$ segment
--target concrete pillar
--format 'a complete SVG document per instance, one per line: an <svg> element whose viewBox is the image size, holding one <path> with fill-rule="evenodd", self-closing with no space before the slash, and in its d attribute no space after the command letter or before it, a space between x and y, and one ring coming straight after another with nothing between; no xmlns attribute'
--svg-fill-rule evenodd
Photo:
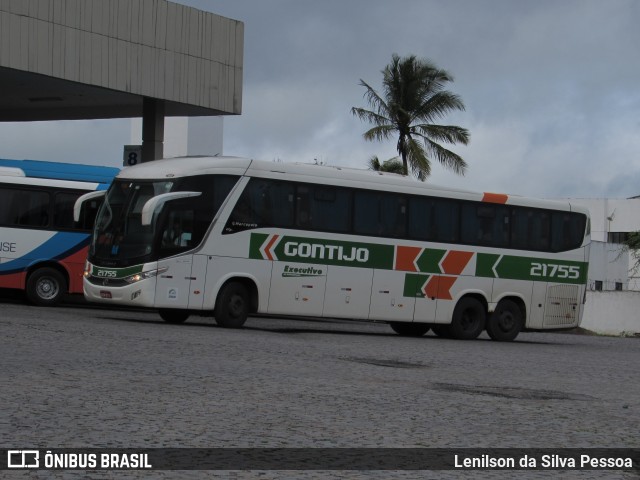
<svg viewBox="0 0 640 480"><path fill-rule="evenodd" d="M164 120L165 108L164 101L146 97L143 100L142 142L142 163L163 158L164 126Z"/></svg>

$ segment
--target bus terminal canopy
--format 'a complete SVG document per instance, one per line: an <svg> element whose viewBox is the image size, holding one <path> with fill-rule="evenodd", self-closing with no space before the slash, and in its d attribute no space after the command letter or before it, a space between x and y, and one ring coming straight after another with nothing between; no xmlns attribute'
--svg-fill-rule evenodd
<svg viewBox="0 0 640 480"><path fill-rule="evenodd" d="M0 0L0 121L25 121L141 117L149 104L163 116L191 116L241 114L243 47L244 24L238 21L163 0Z"/></svg>

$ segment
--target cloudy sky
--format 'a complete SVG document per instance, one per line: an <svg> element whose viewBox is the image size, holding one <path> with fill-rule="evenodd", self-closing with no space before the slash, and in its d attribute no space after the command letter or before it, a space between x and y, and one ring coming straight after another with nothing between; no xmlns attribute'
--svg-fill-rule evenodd
<svg viewBox="0 0 640 480"><path fill-rule="evenodd" d="M268 160L312 162L315 158L330 164L365 168L370 155L386 159L395 155L395 142L365 142L361 134L369 127L350 114L351 106L365 106L360 78L377 88L381 87L381 71L395 53L427 58L451 73L455 80L448 88L462 97L467 110L447 116L441 123L463 126L471 132L470 145L450 147L466 159L470 169L463 178L435 164L429 182L479 191L496 191L543 197L624 197L640 195L640 1L633 0L179 0L185 4L245 22L243 115L224 119L224 153ZM20 124L1 124L2 156L9 158L34 158L117 165L121 163L122 145L130 142L130 128L128 120L103 121Z"/></svg>

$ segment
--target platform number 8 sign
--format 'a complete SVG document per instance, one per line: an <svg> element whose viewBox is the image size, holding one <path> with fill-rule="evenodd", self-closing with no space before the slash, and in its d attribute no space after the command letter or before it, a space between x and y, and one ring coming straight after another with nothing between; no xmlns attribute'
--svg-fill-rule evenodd
<svg viewBox="0 0 640 480"><path fill-rule="evenodd" d="M138 165L137 164L141 163L141 159L142 147L141 145L125 145L123 155L123 167Z"/></svg>

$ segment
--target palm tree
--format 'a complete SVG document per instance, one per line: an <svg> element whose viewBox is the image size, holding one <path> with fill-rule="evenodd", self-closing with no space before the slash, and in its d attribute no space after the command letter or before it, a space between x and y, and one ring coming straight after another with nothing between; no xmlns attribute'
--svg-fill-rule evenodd
<svg viewBox="0 0 640 480"><path fill-rule="evenodd" d="M458 143L467 144L469 140L469 133L466 129L456 126L440 125L431 123L452 110L464 110L464 105L460 97L444 89L445 84L454 80L450 74L426 60L418 60L414 55L403 58L394 53L391 63L383 69L383 95L378 94L371 86L361 79L359 84L366 88L365 96L372 110L354 107L350 111L360 119L371 123L375 126L362 134L366 140L385 140L398 134L397 149L403 164L403 173L407 175L410 167L413 174L420 180L424 181L431 174L431 161L434 159L457 174L464 175L467 165L460 156L442 146L437 142Z"/></svg>
<svg viewBox="0 0 640 480"><path fill-rule="evenodd" d="M403 165L398 157L394 157L384 161L381 163L377 155L373 155L369 160L368 164L370 170L400 174L404 174Z"/></svg>

